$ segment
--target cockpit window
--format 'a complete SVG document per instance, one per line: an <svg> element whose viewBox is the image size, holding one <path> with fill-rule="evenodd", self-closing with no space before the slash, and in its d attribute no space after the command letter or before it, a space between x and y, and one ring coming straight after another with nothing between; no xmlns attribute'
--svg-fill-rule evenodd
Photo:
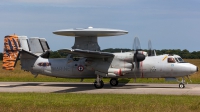
<svg viewBox="0 0 200 112"><path fill-rule="evenodd" d="M168 58L168 63L175 63L175 59L171 57Z"/></svg>
<svg viewBox="0 0 200 112"><path fill-rule="evenodd" d="M180 57L176 57L178 58L175 58L178 63L185 63L185 61Z"/></svg>
<svg viewBox="0 0 200 112"><path fill-rule="evenodd" d="M182 58L178 58L179 62L185 62Z"/></svg>

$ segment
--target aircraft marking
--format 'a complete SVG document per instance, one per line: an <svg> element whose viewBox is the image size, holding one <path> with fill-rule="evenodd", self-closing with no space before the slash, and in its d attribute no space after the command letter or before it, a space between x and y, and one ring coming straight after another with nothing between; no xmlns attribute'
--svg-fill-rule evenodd
<svg viewBox="0 0 200 112"><path fill-rule="evenodd" d="M80 72L84 71L84 67L81 65L80 64L77 68L79 72L80 70Z"/></svg>
<svg viewBox="0 0 200 112"><path fill-rule="evenodd" d="M71 69L71 68L67 66L68 67L52 67L50 68L54 71L70 71Z"/></svg>
<svg viewBox="0 0 200 112"><path fill-rule="evenodd" d="M121 69L119 69L118 73L121 77L122 75Z"/></svg>
<svg viewBox="0 0 200 112"><path fill-rule="evenodd" d="M154 65L150 70L150 72L156 72L156 67Z"/></svg>
<svg viewBox="0 0 200 112"><path fill-rule="evenodd" d="M163 61L169 56L165 56L162 61Z"/></svg>
<svg viewBox="0 0 200 112"><path fill-rule="evenodd" d="M47 62L41 62L37 64L37 65L42 67L51 66L51 63Z"/></svg>

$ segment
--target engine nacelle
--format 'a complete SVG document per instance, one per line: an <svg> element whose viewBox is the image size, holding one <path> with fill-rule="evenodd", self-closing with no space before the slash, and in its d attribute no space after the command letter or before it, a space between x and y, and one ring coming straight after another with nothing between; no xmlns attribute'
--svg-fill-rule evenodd
<svg viewBox="0 0 200 112"><path fill-rule="evenodd" d="M125 75L127 73L131 72L131 69L123 68L109 68L108 71L108 73L104 73L97 71L95 71L95 74L97 74L103 77L116 77Z"/></svg>
<svg viewBox="0 0 200 112"><path fill-rule="evenodd" d="M116 74L116 76L122 76L127 73L131 72L131 69L125 68L109 68L108 70L108 74Z"/></svg>

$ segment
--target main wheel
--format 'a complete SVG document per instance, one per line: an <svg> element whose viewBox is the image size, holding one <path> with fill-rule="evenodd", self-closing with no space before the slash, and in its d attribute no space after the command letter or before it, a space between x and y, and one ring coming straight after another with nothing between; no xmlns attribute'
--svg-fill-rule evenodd
<svg viewBox="0 0 200 112"><path fill-rule="evenodd" d="M118 84L118 79L116 78L111 78L110 81L110 85L113 86L117 86Z"/></svg>
<svg viewBox="0 0 200 112"><path fill-rule="evenodd" d="M185 88L185 87L184 83L180 83L179 86L179 88Z"/></svg>
<svg viewBox="0 0 200 112"><path fill-rule="evenodd" d="M94 83L94 87L98 89L103 88L104 84L105 83L101 80L99 84L98 85L96 80Z"/></svg>

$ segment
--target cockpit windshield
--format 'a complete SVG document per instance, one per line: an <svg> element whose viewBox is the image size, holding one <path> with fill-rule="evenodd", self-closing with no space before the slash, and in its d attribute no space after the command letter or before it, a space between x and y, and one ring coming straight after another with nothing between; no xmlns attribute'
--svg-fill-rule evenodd
<svg viewBox="0 0 200 112"><path fill-rule="evenodd" d="M186 63L180 56L176 55L169 55L168 59L168 63Z"/></svg>
<svg viewBox="0 0 200 112"><path fill-rule="evenodd" d="M179 61L176 62L181 63L185 63L185 61L180 57L174 58Z"/></svg>

